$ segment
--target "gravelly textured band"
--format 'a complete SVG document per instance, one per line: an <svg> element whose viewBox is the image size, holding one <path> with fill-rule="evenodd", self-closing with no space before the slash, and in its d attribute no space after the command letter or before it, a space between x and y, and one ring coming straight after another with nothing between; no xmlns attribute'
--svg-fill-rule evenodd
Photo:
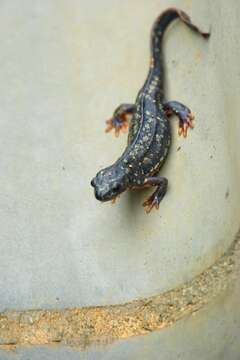
<svg viewBox="0 0 240 360"><path fill-rule="evenodd" d="M21 345L36 345L60 343L70 346L77 346L83 349L92 344L101 343L108 343L118 339L147 334L152 331L161 329L172 324L186 315L195 313L212 300L229 286L239 273L240 265L240 231L226 253L214 264L195 278L179 287L162 294L148 298L136 300L125 304L110 306L75 308L68 308L60 310L34 310L5 312L0 314L0 349L6 349Z"/></svg>

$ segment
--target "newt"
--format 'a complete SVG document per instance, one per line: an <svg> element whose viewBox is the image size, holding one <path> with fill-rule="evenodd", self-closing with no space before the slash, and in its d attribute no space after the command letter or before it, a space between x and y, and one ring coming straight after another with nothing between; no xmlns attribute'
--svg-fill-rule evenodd
<svg viewBox="0 0 240 360"><path fill-rule="evenodd" d="M164 96L164 73L162 44L164 32L168 26L173 20L178 18L192 30L207 39L211 33L201 31L197 26L192 23L190 18L184 11L174 8L169 8L160 15L153 24L151 35L151 59L150 68L147 77L143 86L138 93L135 104L122 104L116 108L111 118L106 121L107 125L106 132L113 130L117 136L129 127L128 142L123 154L119 157L115 163L99 171L91 181L97 199L103 202L117 199L115 198L128 189L140 189L148 187L157 187L151 196L143 203L146 213L148 213L155 207L157 210L161 201L166 193L168 185L168 179L157 174L164 163L167 157L171 143L171 135L169 117L175 114L178 118L178 135L186 138L189 127L191 130L194 126L193 122L194 116L188 107L177 101L165 101Z"/></svg>

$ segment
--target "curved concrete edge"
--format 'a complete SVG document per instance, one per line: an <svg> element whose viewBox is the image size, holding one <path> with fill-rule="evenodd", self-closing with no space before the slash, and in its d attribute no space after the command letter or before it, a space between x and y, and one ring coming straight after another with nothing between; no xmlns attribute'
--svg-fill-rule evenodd
<svg viewBox="0 0 240 360"><path fill-rule="evenodd" d="M65 345L77 347L81 350L86 350L90 345L103 344L109 343L119 339L126 339L130 337L148 334L154 331L168 327L180 319L194 314L227 291L239 274L240 264L240 231L227 252L213 265L191 281L184 284L180 287L159 295L144 299L137 300L121 305L78 308L69 308L62 310L44 310L12 311L0 313L0 350L12 349L21 345L50 345L60 343Z"/></svg>
<svg viewBox="0 0 240 360"><path fill-rule="evenodd" d="M141 360L212 360L239 360L240 346L239 342L240 324L240 310L239 306L240 284L237 280L232 288L227 289L210 304L193 316L188 316L162 331L156 331L146 336L133 337L117 341L107 346L92 346L84 351L80 352L78 348L62 346L43 346L19 347L11 351L0 351L0 356L1 360L51 360L55 359L60 360L113 360L130 360L134 359Z"/></svg>

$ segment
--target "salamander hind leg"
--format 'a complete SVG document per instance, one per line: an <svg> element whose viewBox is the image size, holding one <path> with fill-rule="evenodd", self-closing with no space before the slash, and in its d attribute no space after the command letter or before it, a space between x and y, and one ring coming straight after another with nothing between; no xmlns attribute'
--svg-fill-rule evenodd
<svg viewBox="0 0 240 360"><path fill-rule="evenodd" d="M188 128L193 128L194 126L193 124L194 116L191 112L189 108L181 103L176 101L170 101L165 103L164 102L163 106L166 116L169 117L174 114L179 118L179 126L178 133L180 137L182 134L185 138L187 135Z"/></svg>
<svg viewBox="0 0 240 360"><path fill-rule="evenodd" d="M162 177L158 176L160 177L150 177L146 179L144 185L147 186L157 186L157 188L149 198L143 203L146 213L150 213L154 206L157 210L159 207L159 205L161 201L166 193L168 184L168 180L166 178Z"/></svg>
<svg viewBox="0 0 240 360"><path fill-rule="evenodd" d="M124 132L127 130L128 126L128 119L129 115L132 115L135 109L135 105L133 104L122 104L118 107L117 107L113 114L113 115L110 119L106 120L107 128L106 126L105 132L110 132L113 128L115 132L115 136L118 137L120 133L120 132Z"/></svg>

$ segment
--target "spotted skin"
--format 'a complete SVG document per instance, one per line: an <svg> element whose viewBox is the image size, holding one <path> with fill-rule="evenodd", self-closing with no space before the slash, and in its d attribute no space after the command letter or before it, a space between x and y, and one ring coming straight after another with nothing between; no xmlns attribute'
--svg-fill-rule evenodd
<svg viewBox="0 0 240 360"><path fill-rule="evenodd" d="M166 159L171 143L171 137L169 117L174 114L179 117L179 134L186 137L188 128L193 128L193 116L188 108L184 105L176 101L164 102L164 77L162 51L162 41L164 32L167 27L174 19L178 18L190 28L204 37L207 38L210 34L201 32L191 21L187 14L180 10L173 8L168 9L159 16L153 26L151 36L151 62L149 72L145 82L137 96L135 104L122 104L115 111L112 118L107 121L107 132L114 129L116 135L126 129L128 121L127 119L128 115L132 116L130 123L127 147L119 159L112 165L98 172L96 176L92 179L91 184L94 188L96 198L101 201L115 200L117 196L127 189L142 188L153 186L158 186L153 193L143 204L147 213L151 211L153 207L158 208L160 202L167 191L168 179L156 175Z"/></svg>

